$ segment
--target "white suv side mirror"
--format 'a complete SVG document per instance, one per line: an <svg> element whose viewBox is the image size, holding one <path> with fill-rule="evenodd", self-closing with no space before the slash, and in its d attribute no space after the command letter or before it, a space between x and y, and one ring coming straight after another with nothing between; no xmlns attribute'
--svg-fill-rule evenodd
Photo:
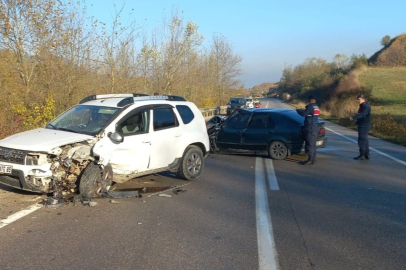
<svg viewBox="0 0 406 270"><path fill-rule="evenodd" d="M113 132L115 133L109 133L108 136L112 141L119 143L124 141L124 139L122 135L117 132Z"/></svg>

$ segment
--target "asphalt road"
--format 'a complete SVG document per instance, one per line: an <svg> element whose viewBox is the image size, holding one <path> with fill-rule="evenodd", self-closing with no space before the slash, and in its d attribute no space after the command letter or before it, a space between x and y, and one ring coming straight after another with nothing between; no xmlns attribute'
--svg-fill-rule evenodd
<svg viewBox="0 0 406 270"><path fill-rule="evenodd" d="M5 226L1 226L8 217L44 198L37 195L5 188L0 189L0 269L221 269L225 270L250 269L406 269L406 148L370 137L371 160L359 161L352 160L358 153L356 132L327 122L328 147L318 151L316 166L302 166L297 163L307 157L295 155L284 161L272 161L265 157L256 157L248 155L210 155L206 160L204 172L200 180L189 182L181 180L172 174L154 175L138 179L125 187L162 187L179 186L177 194L170 190L163 192L173 197L161 197L157 194L143 194L143 198L111 199L96 199L97 206L93 207L70 203L58 208L41 208ZM264 99L260 101L266 107L285 107L278 100Z"/></svg>

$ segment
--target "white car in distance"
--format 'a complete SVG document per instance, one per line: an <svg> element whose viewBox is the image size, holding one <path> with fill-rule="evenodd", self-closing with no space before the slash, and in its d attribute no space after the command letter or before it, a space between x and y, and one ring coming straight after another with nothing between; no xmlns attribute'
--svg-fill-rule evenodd
<svg viewBox="0 0 406 270"><path fill-rule="evenodd" d="M251 98L246 98L246 107L249 108L254 108L253 99Z"/></svg>

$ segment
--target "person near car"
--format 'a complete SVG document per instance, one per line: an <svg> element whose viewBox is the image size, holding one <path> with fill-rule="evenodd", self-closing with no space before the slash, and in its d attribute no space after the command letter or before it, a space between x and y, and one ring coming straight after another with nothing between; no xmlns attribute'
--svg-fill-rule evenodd
<svg viewBox="0 0 406 270"><path fill-rule="evenodd" d="M358 127L358 137L359 155L353 159L357 160L364 160L370 158L369 151L369 146L368 133L370 129L371 125L371 108L370 104L366 100L365 94L361 94L357 96L357 100L359 105L358 113L351 117L350 116L350 121L355 120Z"/></svg>
<svg viewBox="0 0 406 270"><path fill-rule="evenodd" d="M304 122L303 133L305 141L305 151L308 156L307 160L300 164L307 165L312 165L316 163L316 141L318 133L319 128L318 123L318 118L320 113L320 109L316 103L316 100L314 96L310 95L308 99L309 104L305 108L304 110L296 110L299 114L305 118Z"/></svg>

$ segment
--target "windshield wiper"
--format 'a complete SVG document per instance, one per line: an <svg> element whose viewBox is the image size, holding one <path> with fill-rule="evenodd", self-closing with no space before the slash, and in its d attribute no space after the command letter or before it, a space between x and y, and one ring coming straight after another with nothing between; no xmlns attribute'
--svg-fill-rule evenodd
<svg viewBox="0 0 406 270"><path fill-rule="evenodd" d="M57 130L58 128L52 124L50 123L49 123L45 126L48 127L52 127L52 128Z"/></svg>

